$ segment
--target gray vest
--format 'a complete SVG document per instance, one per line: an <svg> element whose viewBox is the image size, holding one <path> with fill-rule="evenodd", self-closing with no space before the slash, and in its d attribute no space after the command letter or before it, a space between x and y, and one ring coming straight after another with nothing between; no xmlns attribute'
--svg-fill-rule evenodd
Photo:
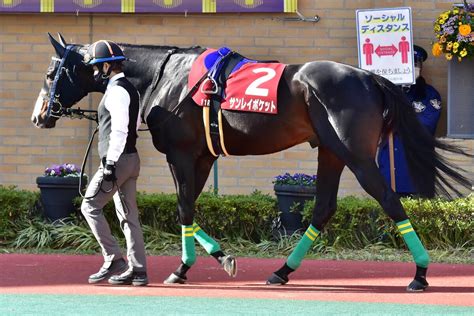
<svg viewBox="0 0 474 316"><path fill-rule="evenodd" d="M139 94L133 85L124 77L122 77L112 83L111 86L119 85L127 91L130 97L128 133L126 144L123 153L132 153L137 152L136 148L137 130L136 132L138 114L139 112ZM98 151L101 159L106 158L108 150L111 130L111 117L110 113L105 106L105 101L107 97L107 91L101 101L98 108L99 130Z"/></svg>

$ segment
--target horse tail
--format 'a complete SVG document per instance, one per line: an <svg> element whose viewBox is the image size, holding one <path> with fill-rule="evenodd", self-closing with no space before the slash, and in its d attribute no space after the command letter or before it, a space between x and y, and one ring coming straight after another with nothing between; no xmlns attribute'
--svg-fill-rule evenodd
<svg viewBox="0 0 474 316"><path fill-rule="evenodd" d="M473 157L473 155L467 154L462 148L447 143L434 137L419 121L411 105L402 90L390 81L380 76L374 75L373 78L383 92L385 105L384 114L384 124L383 135L384 139L390 131L394 132L400 137L405 149L405 155L413 182L419 193L422 197L433 197L436 193L451 197L450 191L455 193L460 197L462 194L455 185L455 183L465 188L471 189L472 185L471 181L461 174L466 172L465 171L447 160L436 151L436 149L443 150L447 152Z"/></svg>

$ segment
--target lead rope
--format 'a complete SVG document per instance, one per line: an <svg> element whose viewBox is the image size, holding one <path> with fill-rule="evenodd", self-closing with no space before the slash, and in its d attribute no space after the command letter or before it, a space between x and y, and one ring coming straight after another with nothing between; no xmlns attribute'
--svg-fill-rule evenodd
<svg viewBox="0 0 474 316"><path fill-rule="evenodd" d="M98 131L99 127L98 123L90 139L85 153L81 167L80 177L79 182L79 193L82 198L86 198L85 195L82 194L82 181L84 173L84 170L87 160L90 150L92 144L95 136ZM97 191L92 197L95 197L98 193Z"/></svg>
<svg viewBox="0 0 474 316"><path fill-rule="evenodd" d="M90 152L91 146L96 135L99 129L98 118L97 111L93 110L83 110L79 109L67 109L63 115L64 116L72 118L70 119L77 118L81 119L85 118L89 120L92 120L97 123L97 125L90 139L82 162L78 189L79 193L82 198L91 198L96 197L99 191L102 191L109 194L113 189L114 185L118 186L115 180L110 190L106 190L102 189L103 179L101 182L97 191L94 195L87 197L82 193L82 182L84 175L84 171L88 156ZM119 188L119 194L123 195ZM91 115L85 113L92 113Z"/></svg>
<svg viewBox="0 0 474 316"><path fill-rule="evenodd" d="M82 180L84 175L84 171L88 156L90 152L91 146L96 135L99 129L98 123L89 141L83 160L81 167L80 177L79 182L79 193L82 198L94 198L101 191L105 193L110 193L116 185L119 196L125 215L128 215L128 208L125 202L125 197L123 193L118 185L116 179L112 183L112 187L108 190L102 188L103 182L103 177L99 185L99 189L96 193L91 196L86 197L85 194L82 194Z"/></svg>

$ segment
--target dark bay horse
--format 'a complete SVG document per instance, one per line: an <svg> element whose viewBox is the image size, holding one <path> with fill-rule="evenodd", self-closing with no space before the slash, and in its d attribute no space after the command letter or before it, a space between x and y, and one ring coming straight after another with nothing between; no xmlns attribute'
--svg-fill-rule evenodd
<svg viewBox="0 0 474 316"><path fill-rule="evenodd" d="M316 61L298 65L287 65L278 86L278 115L271 115L248 112L222 111L226 150L232 155L263 155L283 150L304 142L319 148L318 161L316 203L311 224L284 265L268 279L267 284L286 284L290 273L297 269L312 243L336 210L337 194L342 170L346 166L352 171L365 191L378 201L388 216L396 223L412 254L417 267L415 277L408 287L410 291L424 290L428 285L426 278L429 257L413 229L397 195L386 184L375 163L375 158L379 142L391 131L398 133L407 149L407 158L415 185L422 196L433 197L437 192L446 193L449 189L459 193L453 183L468 187L472 185L454 166L449 164L436 152L436 148L463 154L462 150L434 139L418 121L415 114L400 88L382 77L351 66L329 61ZM124 72L142 95L141 109L146 109L146 122L151 132L153 143L157 150L165 154L176 186L179 218L182 225L194 225L194 203L202 190L216 157L208 150L202 118L202 110L188 95L188 77L192 64L205 49L200 47L183 48L163 46L148 46L120 44L126 56L136 62L124 62ZM49 69L32 116L33 123L39 128L53 128L57 119L88 93L104 89L94 83L92 70L83 64L83 57L88 45L67 45L61 36L59 42L49 36L57 55ZM169 282L184 282L189 265L182 263ZM226 271L235 269L235 262L227 263ZM201 238L196 234L196 240L205 246ZM213 248L208 246L207 251L212 254Z"/></svg>

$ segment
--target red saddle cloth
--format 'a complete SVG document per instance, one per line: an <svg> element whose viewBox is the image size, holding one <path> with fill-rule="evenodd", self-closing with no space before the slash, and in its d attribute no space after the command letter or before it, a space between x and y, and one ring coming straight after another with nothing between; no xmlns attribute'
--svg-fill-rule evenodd
<svg viewBox="0 0 474 316"><path fill-rule="evenodd" d="M277 114L277 90L279 82L286 65L279 63L263 63L247 60L247 62L237 65L237 69L232 72L228 78L222 103L221 108L227 110L257 112L271 114ZM190 90L208 70L206 57L217 51L209 48L195 60L189 75L188 84ZM201 87L193 94L193 99L199 106L209 106L209 94L203 93ZM204 81L201 85L208 85L210 81Z"/></svg>

